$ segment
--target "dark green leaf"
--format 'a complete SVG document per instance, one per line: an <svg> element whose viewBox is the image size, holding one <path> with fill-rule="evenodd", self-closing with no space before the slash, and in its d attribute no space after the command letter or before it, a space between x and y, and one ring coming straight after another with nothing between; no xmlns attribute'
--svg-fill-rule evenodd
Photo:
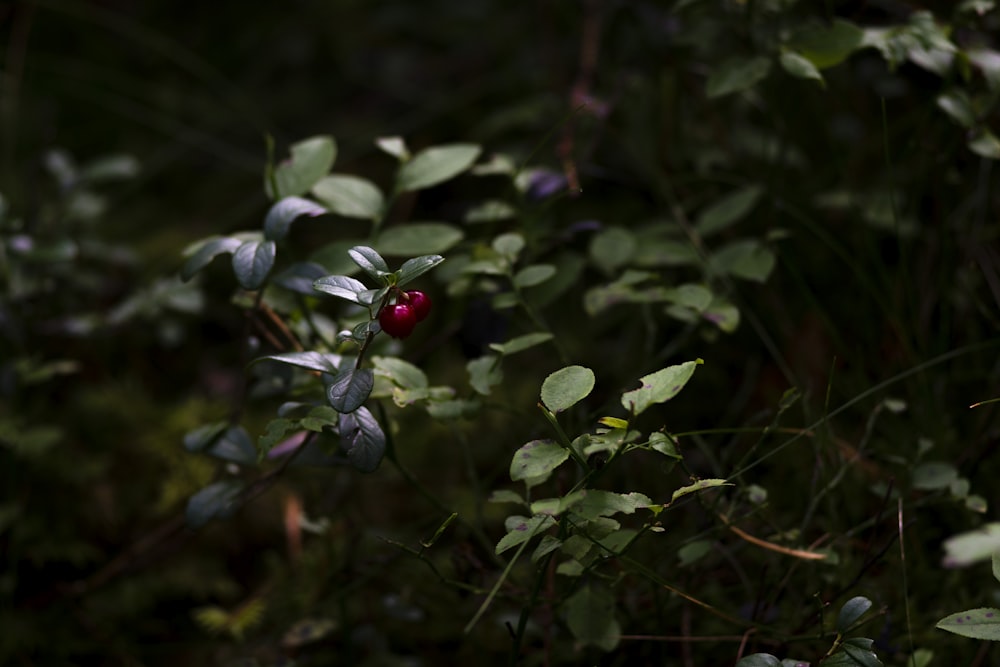
<svg viewBox="0 0 1000 667"><path fill-rule="evenodd" d="M327 390L328 399L332 407L341 413L350 413L360 408L370 395L374 385L374 372L370 369L364 369L350 368L337 374Z"/></svg>
<svg viewBox="0 0 1000 667"><path fill-rule="evenodd" d="M334 174L323 178L312 187L312 193L329 208L332 213L347 217L377 220L382 217L384 206L384 196L376 185L367 180L350 175Z"/></svg>
<svg viewBox="0 0 1000 667"><path fill-rule="evenodd" d="M711 265L717 270L744 279L762 283L766 281L774 267L776 259L773 252L757 240L750 239L737 241L726 246L713 254L710 258Z"/></svg>
<svg viewBox="0 0 1000 667"><path fill-rule="evenodd" d="M290 196L282 199L271 206L265 218L264 227L264 234L266 239L275 241L283 239L287 234L292 222L299 217L304 216L314 217L327 213L326 209L312 201L298 196Z"/></svg>
<svg viewBox="0 0 1000 667"><path fill-rule="evenodd" d="M336 373L342 358L339 354L323 353L315 351L304 351L263 356L254 360L253 364L263 360L271 360L301 368L331 374Z"/></svg>
<svg viewBox="0 0 1000 667"><path fill-rule="evenodd" d="M364 407L359 407L355 410L347 414L342 414L339 421L340 427L341 444L347 452L348 461L360 472L372 472L377 469L385 453L386 445L386 439L383 431L377 421L368 409Z"/></svg>
<svg viewBox="0 0 1000 667"><path fill-rule="evenodd" d="M503 355L510 355L530 348L548 341L552 339L553 335L547 332L538 332L523 335L501 344L494 343L490 345L491 349Z"/></svg>
<svg viewBox="0 0 1000 667"><path fill-rule="evenodd" d="M637 250L637 242L634 234L628 230L621 227L611 227L600 232L592 238L588 250L591 261L595 264L607 275L613 274L617 269L630 261Z"/></svg>
<svg viewBox="0 0 1000 667"><path fill-rule="evenodd" d="M476 160L481 150L477 144L451 144L428 148L418 153L400 166L396 181L396 190L400 192L416 190L429 187L450 179L469 168Z"/></svg>
<svg viewBox="0 0 1000 667"><path fill-rule="evenodd" d="M696 231L703 237L722 230L743 219L755 206L763 191L760 186L752 185L729 194L707 208L699 215L695 225Z"/></svg>
<svg viewBox="0 0 1000 667"><path fill-rule="evenodd" d="M953 90L948 93L939 95L936 100L937 106L950 116L957 124L966 129L972 128L976 123L976 116L967 94L964 90L957 90Z"/></svg>
<svg viewBox="0 0 1000 667"><path fill-rule="evenodd" d="M192 528L199 528L215 518L228 518L239 506L239 498L244 486L242 482L237 480L224 480L210 485L202 489L189 499L186 509L185 516L187 525Z"/></svg>
<svg viewBox="0 0 1000 667"><path fill-rule="evenodd" d="M819 69L831 67L843 61L855 50L861 47L864 31L850 22L840 19L834 19L832 23L812 25L799 30L792 36L789 46Z"/></svg>
<svg viewBox="0 0 1000 667"><path fill-rule="evenodd" d="M498 357L494 355L488 355L468 361L466 367L469 374L470 385L478 394L489 395L493 386L500 384L503 378L502 371Z"/></svg>
<svg viewBox="0 0 1000 667"><path fill-rule="evenodd" d="M556 268L548 264L538 264L525 267L520 270L513 276L512 281L515 286L519 288L525 288L535 286L545 282L556 275Z"/></svg>
<svg viewBox="0 0 1000 667"><path fill-rule="evenodd" d="M794 77L804 79L818 81L822 87L825 87L825 80L817 67L808 59L797 53L791 51L783 52L780 58L780 62L784 70Z"/></svg>
<svg viewBox="0 0 1000 667"><path fill-rule="evenodd" d="M226 429L229 423L222 421L210 424L207 424L187 433L183 439L183 444L185 449L190 452L200 452L216 441Z"/></svg>
<svg viewBox="0 0 1000 667"><path fill-rule="evenodd" d="M285 289L307 296L314 296L314 283L320 278L328 274L327 269L319 264L311 262L296 262L272 278L272 283Z"/></svg>
<svg viewBox="0 0 1000 667"><path fill-rule="evenodd" d="M528 541L536 535L541 533L557 523L553 517L545 515L539 515L528 518L517 516L510 516L505 523L507 532L496 545L495 551L498 555L511 548Z"/></svg>
<svg viewBox="0 0 1000 667"><path fill-rule="evenodd" d="M409 256L421 254L441 253L451 248L461 241L464 235L461 229L445 223L423 223L417 222L397 225L386 229L378 238L375 243L376 247L382 252L391 256Z"/></svg>
<svg viewBox="0 0 1000 667"><path fill-rule="evenodd" d="M244 289L251 290L259 289L264 283L274 264L276 253L276 246L274 241L248 241L239 246L233 255L232 266L238 282Z"/></svg>
<svg viewBox="0 0 1000 667"><path fill-rule="evenodd" d="M597 646L605 651L611 651L619 644L621 632L615 613L615 602L609 591L595 583L588 583L566 600L567 624L578 642Z"/></svg>
<svg viewBox="0 0 1000 667"><path fill-rule="evenodd" d="M749 58L739 58L728 61L714 70L708 79L706 91L709 98L715 98L750 89L769 75L771 66L770 59L758 56Z"/></svg>
<svg viewBox="0 0 1000 667"><path fill-rule="evenodd" d="M232 237L213 237L202 244L189 258L181 270L181 276L183 280L188 281L197 273L211 262L213 258L220 254L231 254L244 243L240 239Z"/></svg>
<svg viewBox="0 0 1000 667"><path fill-rule="evenodd" d="M846 633L872 606L872 602L868 598L861 596L856 596L847 601L841 608L838 617L836 625L837 631L842 634Z"/></svg>
<svg viewBox="0 0 1000 667"><path fill-rule="evenodd" d="M770 654L760 653L750 655L746 656L736 663L736 667L781 667L781 661L776 657Z"/></svg>

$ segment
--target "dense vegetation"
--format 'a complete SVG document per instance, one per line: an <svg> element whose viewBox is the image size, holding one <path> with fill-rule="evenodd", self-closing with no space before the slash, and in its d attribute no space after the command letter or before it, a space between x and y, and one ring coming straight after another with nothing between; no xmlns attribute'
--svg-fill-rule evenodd
<svg viewBox="0 0 1000 667"><path fill-rule="evenodd" d="M992 0L929 3L768 0L301 2L284 7L206 5L189 14L173 4L22 0L0 6L5 32L0 127L0 655L2 664L603 665L989 665L998 658L989 639L1000 639L1000 528L996 514L999 282L997 182L1000 13Z"/></svg>

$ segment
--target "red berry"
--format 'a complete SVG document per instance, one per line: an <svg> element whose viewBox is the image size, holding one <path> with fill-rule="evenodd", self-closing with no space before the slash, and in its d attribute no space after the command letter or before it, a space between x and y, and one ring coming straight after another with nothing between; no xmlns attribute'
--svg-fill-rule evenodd
<svg viewBox="0 0 1000 667"><path fill-rule="evenodd" d="M431 309L432 303L431 299L424 292L417 290L414 290L405 292L409 305L413 307L416 317L417 322L423 321L428 316Z"/></svg>
<svg viewBox="0 0 1000 667"><path fill-rule="evenodd" d="M398 303L391 305L386 305L381 311L379 315L379 322L382 330L391 336L397 338L405 338L411 334L417 322L417 317L414 309L410 304L404 303Z"/></svg>

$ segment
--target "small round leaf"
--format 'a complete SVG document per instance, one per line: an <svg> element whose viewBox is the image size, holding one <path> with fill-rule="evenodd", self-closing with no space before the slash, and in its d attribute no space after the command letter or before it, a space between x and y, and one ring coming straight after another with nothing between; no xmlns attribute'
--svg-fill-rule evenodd
<svg viewBox="0 0 1000 667"><path fill-rule="evenodd" d="M567 409L589 395L595 384L595 377L592 370L582 366L574 365L563 368L549 375L543 383L541 390L541 399L544 405L553 413L557 413Z"/></svg>

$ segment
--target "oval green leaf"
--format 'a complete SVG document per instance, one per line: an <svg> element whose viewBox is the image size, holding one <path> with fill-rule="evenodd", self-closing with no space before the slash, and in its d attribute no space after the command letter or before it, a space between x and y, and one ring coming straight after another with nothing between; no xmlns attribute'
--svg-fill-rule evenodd
<svg viewBox="0 0 1000 667"><path fill-rule="evenodd" d="M205 241L189 258L181 270L180 276L184 281L188 281L197 273L206 266L219 254L231 254L242 245L243 241L233 237L215 237Z"/></svg>
<svg viewBox="0 0 1000 667"><path fill-rule="evenodd" d="M864 596L856 596L847 601L839 611L836 627L839 633L846 633L872 606L872 601Z"/></svg>
<svg viewBox="0 0 1000 667"><path fill-rule="evenodd" d="M1000 609L990 608L978 608L952 614L942 619L936 624L937 628L965 637L985 640L1000 641Z"/></svg>
<svg viewBox="0 0 1000 667"><path fill-rule="evenodd" d="M274 180L278 189L277 193L271 192L271 183L266 184L269 195L279 199L286 197L304 194L331 169L335 161L337 150L333 137L324 135L310 138L292 145L290 148L291 158L277 165L274 170Z"/></svg>
<svg viewBox="0 0 1000 667"><path fill-rule="evenodd" d="M464 233L461 229L449 224L432 222L424 223L406 223L386 229L376 240L375 245L383 254L395 256L409 256L421 254L440 253L450 249L462 240Z"/></svg>
<svg viewBox="0 0 1000 667"><path fill-rule="evenodd" d="M543 383L541 390L541 401L552 413L557 413L567 409L589 395L595 384L595 376L591 369L577 365L572 365L559 370L549 375Z"/></svg>
<svg viewBox="0 0 1000 667"><path fill-rule="evenodd" d="M355 411L342 415L339 421L339 426L342 447L347 450L347 457L353 467L362 472L372 472L376 470L385 454L386 444L385 435L378 422L367 408L359 407Z"/></svg>
<svg viewBox="0 0 1000 667"><path fill-rule="evenodd" d="M703 237L727 228L745 217L756 205L763 191L762 187L755 185L751 185L729 194L708 207L699 215L695 225L696 230Z"/></svg>
<svg viewBox="0 0 1000 667"><path fill-rule="evenodd" d="M400 166L396 181L396 190L400 192L411 191L430 187L450 179L469 168L479 156L481 148L474 144L451 144L428 148L418 153Z"/></svg>
<svg viewBox="0 0 1000 667"><path fill-rule="evenodd" d="M512 458L510 466L510 476L513 481L524 481L530 487L544 482L552 472L569 457L569 450L551 440L533 440L520 447Z"/></svg>
<svg viewBox="0 0 1000 667"><path fill-rule="evenodd" d="M341 174L331 174L321 179L311 187L313 195L327 206L331 212L345 217L377 220L382 216L384 205L384 195L376 185L365 179L354 176Z"/></svg>
<svg viewBox="0 0 1000 667"><path fill-rule="evenodd" d="M231 515L239 507L239 498L244 486L240 480L224 480L210 485L200 490L189 499L185 513L185 519L188 526L192 528L199 528L215 518L225 518Z"/></svg>
<svg viewBox="0 0 1000 667"><path fill-rule="evenodd" d="M344 414L353 412L361 407L370 395L374 385L374 372L370 369L361 369L351 368L337 374L327 390L328 399L332 407L340 413Z"/></svg>
<svg viewBox="0 0 1000 667"><path fill-rule="evenodd" d="M266 215L264 225L264 234L266 239L273 240L281 240L286 236L293 221L299 217L304 216L314 217L327 213L326 209L311 200L296 196L284 198L273 204Z"/></svg>
<svg viewBox="0 0 1000 667"><path fill-rule="evenodd" d="M313 285L314 289L349 301L357 304L361 303L359 295L369 290L363 283L351 277L339 275L325 276L315 281Z"/></svg>
<svg viewBox="0 0 1000 667"><path fill-rule="evenodd" d="M737 58L726 62L714 70L707 81L706 92L709 98L719 97L749 89L764 79L769 74L771 65L770 60L764 57L759 56L750 58Z"/></svg>
<svg viewBox="0 0 1000 667"><path fill-rule="evenodd" d="M256 290L262 286L274 264L276 253L276 242L270 241L248 241L240 245L233 255L232 264L235 275L240 286L248 290Z"/></svg>
<svg viewBox="0 0 1000 667"><path fill-rule="evenodd" d="M668 367L640 378L640 388L624 393L621 398L621 405L635 415L640 414L653 404L665 402L677 395L690 379L698 365L704 362L700 359Z"/></svg>

